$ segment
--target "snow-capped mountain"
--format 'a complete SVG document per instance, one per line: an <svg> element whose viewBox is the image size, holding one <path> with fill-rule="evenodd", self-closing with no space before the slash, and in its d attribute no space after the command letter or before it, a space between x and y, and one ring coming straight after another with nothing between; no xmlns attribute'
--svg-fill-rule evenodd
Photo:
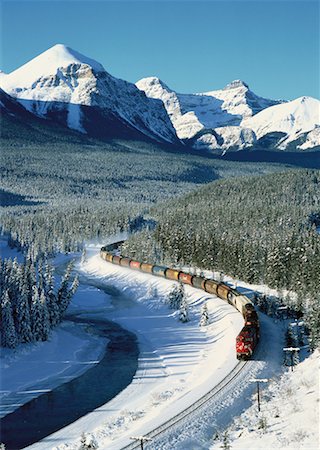
<svg viewBox="0 0 320 450"><path fill-rule="evenodd" d="M175 131L169 119L162 102L156 99L152 101L133 84L116 78L107 73L101 64L59 43L11 73L0 77L0 86L7 93L18 100L29 111L41 117L50 118L66 125L70 128L96 135L140 137L144 135L156 140L174 143L178 142Z"/></svg>
<svg viewBox="0 0 320 450"><path fill-rule="evenodd" d="M268 108L249 118L244 118L241 125L253 130L258 140L269 136L273 133L278 133L278 139L277 148L282 149L286 149L290 143L300 141L302 137L303 142L297 144L297 148L306 149L320 144L319 138L320 124L320 104L319 100L309 97L301 97L292 101Z"/></svg>
<svg viewBox="0 0 320 450"><path fill-rule="evenodd" d="M52 120L72 129L98 137L149 138L162 142L187 145L197 149L210 150L221 154L227 151L251 148L306 151L320 148L320 133L319 100L308 97L303 97L290 102L266 99L258 96L250 90L247 84L239 80L234 81L222 89L196 94L181 94L172 90L158 78L154 77L145 78L134 84L114 77L108 73L100 63L81 54L59 43L11 73L0 72L0 88L20 103L26 110L39 117Z"/></svg>
<svg viewBox="0 0 320 450"><path fill-rule="evenodd" d="M265 99L254 94L244 82L237 80L227 85L224 89L196 94L180 94L173 91L164 83L156 77L149 77L141 80L136 83L139 89L143 90L148 97L162 100L179 138L190 144L195 148L207 148L224 152L231 149L236 150L262 144L263 148L269 147L277 148L281 150L285 149L292 143L299 139L297 148L304 150L320 144L318 131L313 131L320 124L319 115L319 101L311 98L304 100L304 106L298 108L301 98L291 102ZM296 126L284 126L283 121L286 114L291 117ZM268 139L261 139L267 135Z"/></svg>

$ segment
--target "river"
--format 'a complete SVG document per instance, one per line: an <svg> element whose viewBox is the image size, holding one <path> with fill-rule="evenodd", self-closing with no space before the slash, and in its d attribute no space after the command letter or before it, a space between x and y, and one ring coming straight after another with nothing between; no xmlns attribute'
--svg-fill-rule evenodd
<svg viewBox="0 0 320 450"><path fill-rule="evenodd" d="M5 443L7 450L16 450L21 449L38 441L60 429L72 423L81 417L108 402L130 384L137 369L139 351L136 336L113 322L106 320L90 318L83 318L79 315L66 316L66 319L76 323L87 324L89 332L97 334L109 340L104 354L100 362L78 377L30 401L13 412L2 418L0 422L1 436L1 442Z"/></svg>

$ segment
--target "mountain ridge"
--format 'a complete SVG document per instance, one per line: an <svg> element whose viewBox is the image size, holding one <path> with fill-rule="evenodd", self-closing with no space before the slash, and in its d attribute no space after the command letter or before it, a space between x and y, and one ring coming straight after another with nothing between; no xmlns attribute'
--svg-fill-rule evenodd
<svg viewBox="0 0 320 450"><path fill-rule="evenodd" d="M188 94L181 94L174 91L158 77L143 78L134 84L114 77L106 71L100 63L62 44L57 44L21 66L9 74L0 73L0 87L31 113L41 118L53 120L71 129L87 134L100 137L116 137L145 138L171 145L185 145L194 149L208 150L217 154L259 147L270 150L284 151L289 150L306 151L320 146L319 100L306 97L290 101L266 99L255 94L243 80L234 80L223 88L202 93Z"/></svg>

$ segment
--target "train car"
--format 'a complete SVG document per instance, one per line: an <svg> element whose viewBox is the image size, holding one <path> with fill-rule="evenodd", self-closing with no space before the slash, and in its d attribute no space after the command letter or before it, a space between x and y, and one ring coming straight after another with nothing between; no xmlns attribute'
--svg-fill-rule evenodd
<svg viewBox="0 0 320 450"><path fill-rule="evenodd" d="M255 348L257 344L258 338L256 327L248 325L245 325L239 334L236 339L236 355L238 360L243 359L249 359L252 355Z"/></svg>
<svg viewBox="0 0 320 450"><path fill-rule="evenodd" d="M217 287L217 295L224 300L229 301L229 295L231 291L231 288L223 283L220 283Z"/></svg>
<svg viewBox="0 0 320 450"><path fill-rule="evenodd" d="M140 270L141 264L141 262L133 260L131 260L130 263L130 268L134 270Z"/></svg>
<svg viewBox="0 0 320 450"><path fill-rule="evenodd" d="M154 267L153 265L152 273L157 276L164 277L166 276L166 271L168 268L164 266L159 266L155 265Z"/></svg>
<svg viewBox="0 0 320 450"><path fill-rule="evenodd" d="M199 289L205 290L205 283L206 279L202 277L198 276L193 276L192 279L192 286Z"/></svg>
<svg viewBox="0 0 320 450"><path fill-rule="evenodd" d="M113 255L109 253L105 252L104 255L104 259L107 261L112 263Z"/></svg>
<svg viewBox="0 0 320 450"><path fill-rule="evenodd" d="M189 274L183 273L185 272L180 272L178 277L180 282L191 285L192 287L192 280L193 276Z"/></svg>
<svg viewBox="0 0 320 450"><path fill-rule="evenodd" d="M152 273L153 265L151 264L145 263L141 263L140 270L143 272L152 274L153 272Z"/></svg>
<svg viewBox="0 0 320 450"><path fill-rule="evenodd" d="M180 271L178 270L167 268L165 273L165 277L168 279L178 281L179 279L179 275Z"/></svg>
<svg viewBox="0 0 320 450"><path fill-rule="evenodd" d="M216 281L212 280L205 280L204 287L205 291L211 294L217 295L218 283Z"/></svg>
<svg viewBox="0 0 320 450"><path fill-rule="evenodd" d="M121 266L128 267L130 266L130 263L131 259L126 257L122 257L124 258L121 258L120 263Z"/></svg>
<svg viewBox="0 0 320 450"><path fill-rule="evenodd" d="M113 255L112 258L112 263L115 264L120 265L120 262L122 258L118 255Z"/></svg>

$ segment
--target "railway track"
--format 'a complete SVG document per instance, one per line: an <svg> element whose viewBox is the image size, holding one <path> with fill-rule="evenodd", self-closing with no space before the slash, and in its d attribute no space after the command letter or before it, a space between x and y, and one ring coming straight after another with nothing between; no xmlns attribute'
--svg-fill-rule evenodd
<svg viewBox="0 0 320 450"><path fill-rule="evenodd" d="M240 361L236 366L222 381L207 393L187 408L176 415L151 431L143 436L151 440L151 441L174 428L176 426L180 424L194 414L200 411L204 407L219 394L227 388L240 375L246 366L251 361ZM136 442L132 442L126 446L121 448L121 450L131 450L140 449L141 447L140 443Z"/></svg>

